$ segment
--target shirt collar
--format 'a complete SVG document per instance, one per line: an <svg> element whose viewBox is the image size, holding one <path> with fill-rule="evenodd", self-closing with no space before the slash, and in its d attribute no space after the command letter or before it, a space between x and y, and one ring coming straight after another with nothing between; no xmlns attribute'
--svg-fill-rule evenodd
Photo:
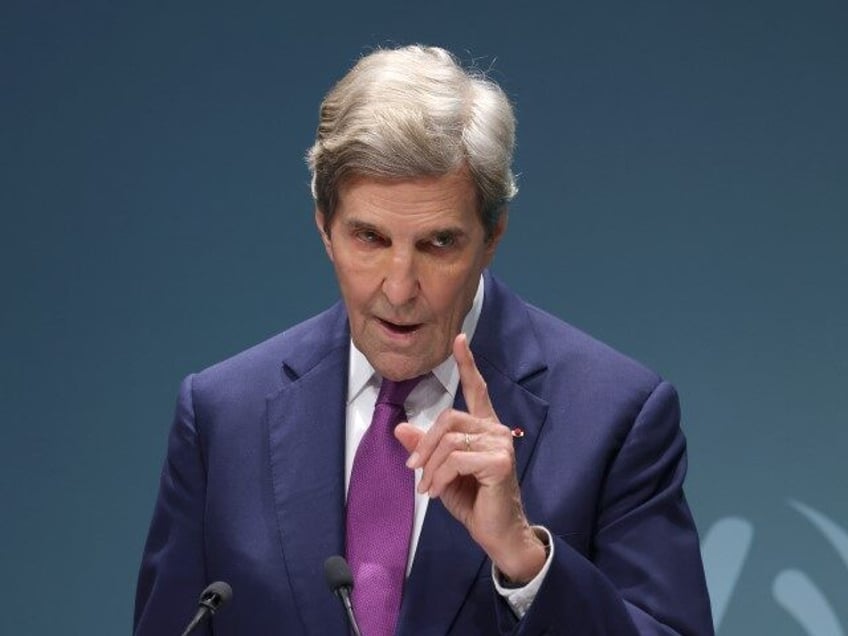
<svg viewBox="0 0 848 636"><path fill-rule="evenodd" d="M381 379L365 356L355 345L351 339L349 356L348 379L348 404L352 401L370 384L378 385ZM432 373L446 391L454 398L459 384L459 371L453 356L449 355L444 361L432 369ZM465 317L462 326L462 331L466 335L471 343L482 310L484 291L483 275L481 275L471 307Z"/></svg>

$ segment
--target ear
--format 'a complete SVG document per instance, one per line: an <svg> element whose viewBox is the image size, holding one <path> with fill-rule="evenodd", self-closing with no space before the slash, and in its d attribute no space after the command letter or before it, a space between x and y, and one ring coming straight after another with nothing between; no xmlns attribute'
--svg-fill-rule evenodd
<svg viewBox="0 0 848 636"><path fill-rule="evenodd" d="M325 218L324 214L320 209L316 207L314 216L316 225L323 244L328 257L332 263L333 259L332 244L325 225Z"/></svg>
<svg viewBox="0 0 848 636"><path fill-rule="evenodd" d="M486 265L488 266L494 256L497 247L506 230L508 223L508 211L506 208L500 216L495 226L492 231L491 235L488 239L485 251Z"/></svg>

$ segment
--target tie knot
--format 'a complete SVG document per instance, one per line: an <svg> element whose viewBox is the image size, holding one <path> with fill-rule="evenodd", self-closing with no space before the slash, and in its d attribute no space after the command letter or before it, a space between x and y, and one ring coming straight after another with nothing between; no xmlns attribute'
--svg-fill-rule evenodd
<svg viewBox="0 0 848 636"><path fill-rule="evenodd" d="M405 401L414 388L421 380L424 375L401 381L394 381L383 378L377 400L377 404L389 404L400 407L403 407Z"/></svg>

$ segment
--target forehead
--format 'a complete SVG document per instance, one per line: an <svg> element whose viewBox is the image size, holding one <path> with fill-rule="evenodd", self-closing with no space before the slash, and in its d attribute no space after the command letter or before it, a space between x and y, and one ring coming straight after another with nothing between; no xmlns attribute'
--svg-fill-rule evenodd
<svg viewBox="0 0 848 636"><path fill-rule="evenodd" d="M476 187L465 170L441 176L393 179L365 176L357 176L349 179L340 187L336 215L345 219L373 223L407 222L412 223L443 223L469 225L476 223L481 225Z"/></svg>

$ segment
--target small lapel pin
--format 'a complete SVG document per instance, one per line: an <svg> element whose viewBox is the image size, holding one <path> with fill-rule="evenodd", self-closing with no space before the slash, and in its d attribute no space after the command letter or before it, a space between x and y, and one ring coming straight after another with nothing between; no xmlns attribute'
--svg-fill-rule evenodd
<svg viewBox="0 0 848 636"><path fill-rule="evenodd" d="M514 427L511 431L512 436L517 439L523 437L525 433L524 434L524 430L520 427Z"/></svg>

